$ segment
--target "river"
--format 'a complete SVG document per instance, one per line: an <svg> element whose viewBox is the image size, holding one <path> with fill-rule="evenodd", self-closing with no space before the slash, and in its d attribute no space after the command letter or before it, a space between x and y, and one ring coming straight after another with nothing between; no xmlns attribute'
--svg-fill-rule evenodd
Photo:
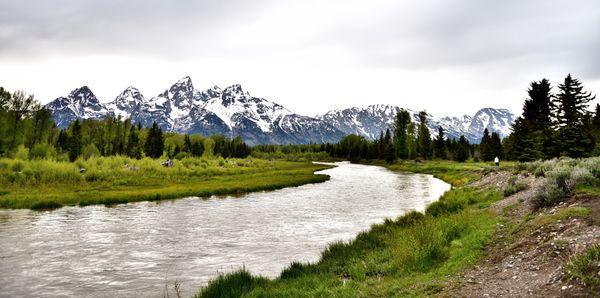
<svg viewBox="0 0 600 298"><path fill-rule="evenodd" d="M342 161L337 167L320 172L331 176L330 181L273 191L252 193L238 197L188 198L170 201L133 203L114 206L65 207L54 211L0 210L0 297L25 297L163 297L167 283L173 296L172 283L178 281L185 297L191 295L220 272L227 272L244 267L254 273L275 278L287 264L295 260L306 262L316 262L327 244L339 240L350 240L358 233L387 218L394 218L411 210L422 210L451 187L447 184L429 175L392 172L382 167L352 164Z"/></svg>

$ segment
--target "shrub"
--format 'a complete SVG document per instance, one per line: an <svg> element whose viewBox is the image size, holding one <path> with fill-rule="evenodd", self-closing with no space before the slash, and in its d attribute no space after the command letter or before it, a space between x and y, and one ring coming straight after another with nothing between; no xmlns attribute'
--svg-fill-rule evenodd
<svg viewBox="0 0 600 298"><path fill-rule="evenodd" d="M28 160L29 158L29 149L23 146L23 145L19 145L13 156L13 158L17 159L18 160Z"/></svg>
<svg viewBox="0 0 600 298"><path fill-rule="evenodd" d="M510 184L505 187L503 191L504 198L505 197L507 197L517 193L521 191L526 189L527 187L525 184L521 183L516 183L514 184Z"/></svg>
<svg viewBox="0 0 600 298"><path fill-rule="evenodd" d="M83 148L82 153L83 158L86 160L90 159L92 157L98 157L100 156L100 152L97 147L93 144L88 144L90 145L87 145Z"/></svg>
<svg viewBox="0 0 600 298"><path fill-rule="evenodd" d="M57 154L56 149L52 146L48 144L46 144L38 143L33 146L29 153L29 158L32 159L55 159Z"/></svg>
<svg viewBox="0 0 600 298"><path fill-rule="evenodd" d="M532 198L532 202L533 206L537 209L542 207L549 206L553 205L563 200L568 195L565 191L565 189L556 184L553 180L546 180L538 189Z"/></svg>
<svg viewBox="0 0 600 298"><path fill-rule="evenodd" d="M600 276L598 273L600 261L600 244L596 244L587 249L585 253L575 256L570 263L565 266L567 277L571 280L575 279L578 280L584 284L593 292L597 293L600 289Z"/></svg>

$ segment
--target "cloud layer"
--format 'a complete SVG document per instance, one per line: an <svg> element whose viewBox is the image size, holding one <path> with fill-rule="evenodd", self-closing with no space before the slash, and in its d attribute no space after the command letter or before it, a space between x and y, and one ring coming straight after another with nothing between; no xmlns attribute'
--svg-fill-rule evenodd
<svg viewBox="0 0 600 298"><path fill-rule="evenodd" d="M519 1L437 0L421 1L226 1L130 1L4 0L0 5L0 85L32 91L41 101L46 102L84 84L88 84L103 101L109 101L128 85L138 86L148 98L153 96L184 75L191 75L197 88L241 83L255 95L271 98L295 110L308 114L323 112L328 109L376 103L389 103L437 113L468 113L485 106L508 107L518 112L529 81L546 77L557 83L568 71L580 77L594 93L600 93L600 3L592 0L558 1Z"/></svg>

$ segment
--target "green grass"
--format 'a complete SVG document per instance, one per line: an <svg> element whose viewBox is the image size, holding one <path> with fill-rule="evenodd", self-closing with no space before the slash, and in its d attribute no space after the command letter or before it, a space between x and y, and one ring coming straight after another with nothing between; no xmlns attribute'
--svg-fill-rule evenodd
<svg viewBox="0 0 600 298"><path fill-rule="evenodd" d="M211 159L187 158L176 162L173 168L162 167L159 160L146 159L138 160L121 157L100 157L74 163L41 160L25 161L0 158L0 208L54 209L66 205L116 204L139 201L151 201L180 198L190 196L208 197L214 195L238 194L256 191L280 189L286 187L326 181L330 177L313 172L328 167L305 162L269 161L251 158L245 159ZM81 174L79 168L86 168Z"/></svg>
<svg viewBox="0 0 600 298"><path fill-rule="evenodd" d="M320 261L313 264L293 263L281 273L279 278L266 281L260 278L249 287L241 287L238 278L221 276L199 291L196 297L228 297L230 288L243 289L240 293L237 289L234 296L259 297L316 297L427 296L435 293L441 289L448 278L467 267L477 263L483 256L483 248L494 232L500 218L485 208L503 196L495 190L482 190L470 187L459 187L448 192L437 202L430 205L424 214L411 212L395 220L387 220L383 223L372 226L370 230L359 234L355 239L349 242L339 242L331 244L322 254ZM246 276L242 285L248 285L250 278ZM238 276L247 274L242 271L230 275Z"/></svg>
<svg viewBox="0 0 600 298"><path fill-rule="evenodd" d="M514 163L510 162L503 162L500 168L495 167L493 163L475 162L466 162L462 163L451 161L438 160L434 161L421 162L409 161L402 161L386 166L391 170L430 174L449 183L454 186L460 186L465 185L478 179L484 174L494 171L511 169L514 167Z"/></svg>
<svg viewBox="0 0 600 298"><path fill-rule="evenodd" d="M600 276L598 273L600 261L600 244L596 244L586 250L586 252L575 256L565 267L567 277L572 280L578 280L587 286L590 290L592 294L600 292Z"/></svg>

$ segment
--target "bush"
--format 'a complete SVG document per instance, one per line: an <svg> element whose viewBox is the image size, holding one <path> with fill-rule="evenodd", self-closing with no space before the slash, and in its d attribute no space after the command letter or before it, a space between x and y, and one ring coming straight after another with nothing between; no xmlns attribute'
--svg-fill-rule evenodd
<svg viewBox="0 0 600 298"><path fill-rule="evenodd" d="M52 146L48 144L44 144L38 143L33 146L29 153L29 158L32 159L56 159L57 154L56 149Z"/></svg>
<svg viewBox="0 0 600 298"><path fill-rule="evenodd" d="M19 145L13 156L13 158L17 159L18 160L28 160L29 158L29 149L22 145Z"/></svg>
<svg viewBox="0 0 600 298"><path fill-rule="evenodd" d="M565 192L564 188L560 187L552 180L546 180L538 189L534 195L532 199L532 203L535 209L547 206L551 206L560 202L569 195Z"/></svg>
<svg viewBox="0 0 600 298"><path fill-rule="evenodd" d="M98 157L101 155L100 152L97 147L93 144L88 144L90 145L87 145L83 148L82 153L83 158L86 160L90 159L92 157Z"/></svg>

